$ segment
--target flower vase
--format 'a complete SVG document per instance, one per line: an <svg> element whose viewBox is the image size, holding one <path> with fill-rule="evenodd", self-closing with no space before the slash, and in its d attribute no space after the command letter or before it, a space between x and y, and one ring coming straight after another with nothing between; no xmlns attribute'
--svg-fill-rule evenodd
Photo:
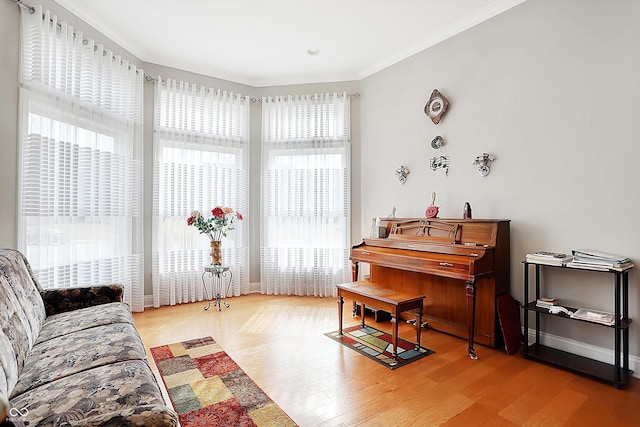
<svg viewBox="0 0 640 427"><path fill-rule="evenodd" d="M211 258L211 265L215 265L218 266L222 265L221 245L221 241L215 241L213 240L210 242L211 250L210 254Z"/></svg>

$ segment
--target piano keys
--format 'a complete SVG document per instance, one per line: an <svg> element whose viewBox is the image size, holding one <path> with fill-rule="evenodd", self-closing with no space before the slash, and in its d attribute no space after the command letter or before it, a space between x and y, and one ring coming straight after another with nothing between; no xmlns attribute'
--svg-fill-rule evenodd
<svg viewBox="0 0 640 427"><path fill-rule="evenodd" d="M403 292L426 294L423 309L425 324L430 328L467 339L469 357L476 359L474 343L497 347L503 344L496 309L496 298L500 295L509 293L510 271L510 220L477 219L381 218L380 224L387 229L386 238L364 238L362 242L351 249L351 258L353 265L353 281L362 280L358 278L361 263L366 263L370 266L369 280L374 285Z"/></svg>

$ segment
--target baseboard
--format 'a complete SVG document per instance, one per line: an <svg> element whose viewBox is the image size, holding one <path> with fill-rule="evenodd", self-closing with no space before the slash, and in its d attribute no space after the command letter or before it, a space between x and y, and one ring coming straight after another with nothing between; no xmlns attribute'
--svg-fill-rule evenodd
<svg viewBox="0 0 640 427"><path fill-rule="evenodd" d="M144 306L145 308L149 308L153 307L153 295L145 295L144 298Z"/></svg>
<svg viewBox="0 0 640 427"><path fill-rule="evenodd" d="M563 337L558 336L548 333L540 332L540 343L546 346L554 348L599 361L612 364L615 359L613 350L588 344ZM629 354L629 367L633 372L632 376L636 378L640 378L640 357ZM535 342L535 330L529 329L528 334L529 343Z"/></svg>
<svg viewBox="0 0 640 427"><path fill-rule="evenodd" d="M249 285L249 293L261 293L261 282L251 282Z"/></svg>
<svg viewBox="0 0 640 427"><path fill-rule="evenodd" d="M247 293L247 294L260 293L261 293L261 282L253 282L249 284L249 289ZM147 308L152 308L153 306L153 295L145 295L144 298L144 307Z"/></svg>

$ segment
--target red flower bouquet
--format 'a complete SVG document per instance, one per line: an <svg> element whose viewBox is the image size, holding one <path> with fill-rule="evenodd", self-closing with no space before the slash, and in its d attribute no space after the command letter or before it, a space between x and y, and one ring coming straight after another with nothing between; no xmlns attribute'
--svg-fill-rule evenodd
<svg viewBox="0 0 640 427"><path fill-rule="evenodd" d="M187 218L187 222L188 226L195 226L201 234L207 235L211 241L220 241L222 238L227 236L227 232L234 229L234 225L236 221L243 220L243 216L239 212L235 212L231 207L220 207L218 206L211 210L211 217L206 219L197 211L193 211L190 217Z"/></svg>

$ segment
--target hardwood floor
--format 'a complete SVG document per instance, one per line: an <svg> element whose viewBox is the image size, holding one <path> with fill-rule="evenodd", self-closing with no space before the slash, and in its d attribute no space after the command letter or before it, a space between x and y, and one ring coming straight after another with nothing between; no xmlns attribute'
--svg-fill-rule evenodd
<svg viewBox="0 0 640 427"><path fill-rule="evenodd" d="M411 364L392 371L325 337L324 333L337 330L337 306L335 298L249 295L229 299L230 308L203 310L203 302L147 310L134 315L136 325L147 348L211 335L222 347L267 394L301 426L388 426L392 425L455 426L564 426L640 426L640 380L634 378L624 390L616 390L613 386L524 359L519 355L510 356L503 351L477 346L478 360L471 360L466 354L466 341L430 330L423 330L422 344L436 353ZM416 332L410 325L400 324L400 336L413 340ZM351 302L345 301L345 325L358 323L346 311ZM366 320L374 326L390 331L390 322L375 324L374 319ZM155 372L153 360L150 356L148 360Z"/></svg>

